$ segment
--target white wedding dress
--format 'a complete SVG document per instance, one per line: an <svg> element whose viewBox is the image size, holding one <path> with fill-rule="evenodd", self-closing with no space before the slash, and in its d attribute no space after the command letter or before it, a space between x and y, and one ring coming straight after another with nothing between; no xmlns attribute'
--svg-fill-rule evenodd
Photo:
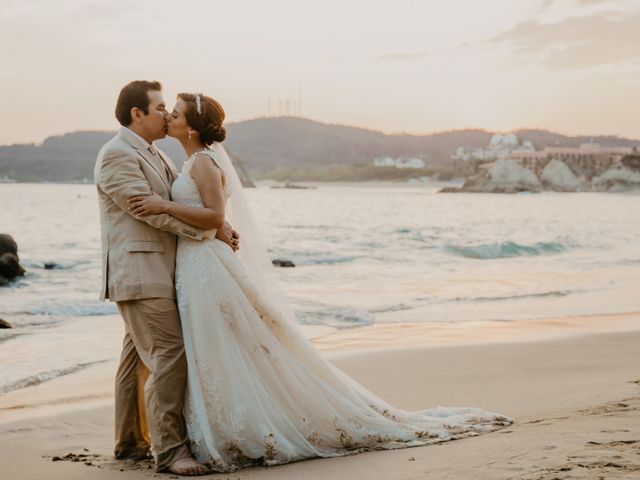
<svg viewBox="0 0 640 480"><path fill-rule="evenodd" d="M275 465L313 457L334 457L372 450L411 447L490 432L512 422L508 417L474 408L436 408L415 412L399 410L386 403L323 358L300 332L285 299L277 287L272 267L247 209L243 191L234 168L221 145L215 144L206 152L224 171L227 218L242 235L240 251L236 253L226 244L216 239L207 239L201 242L179 238L176 265L176 286L188 366L188 386L185 416L192 450L196 459L215 471L228 472L250 465ZM203 207L198 189L189 172L194 160L190 158L172 186L172 198L176 202L195 207Z"/></svg>

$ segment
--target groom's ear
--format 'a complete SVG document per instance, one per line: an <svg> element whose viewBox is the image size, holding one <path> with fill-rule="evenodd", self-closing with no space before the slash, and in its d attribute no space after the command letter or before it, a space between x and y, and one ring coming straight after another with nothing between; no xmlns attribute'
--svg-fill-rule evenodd
<svg viewBox="0 0 640 480"><path fill-rule="evenodd" d="M133 107L130 111L130 114L132 122L130 123L139 123L141 122L144 115L144 113L141 109L137 107Z"/></svg>

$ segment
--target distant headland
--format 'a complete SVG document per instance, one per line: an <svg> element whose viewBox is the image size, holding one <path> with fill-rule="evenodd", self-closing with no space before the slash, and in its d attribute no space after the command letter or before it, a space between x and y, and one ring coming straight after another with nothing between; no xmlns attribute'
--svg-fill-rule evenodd
<svg viewBox="0 0 640 480"><path fill-rule="evenodd" d="M499 191L500 177L510 181L522 173L513 173L519 168L532 172L539 182L532 180L531 186L519 180L502 190L539 190L548 188L560 190L577 190L606 189L619 184L618 177L633 181L635 177L613 172L599 179L595 188L592 182L595 177L600 177L613 166L620 171L622 158L636 155L640 141L614 136L568 136L543 130L519 130L507 133L491 132L479 129L456 130L422 135L390 134L354 127L322 123L298 117L268 117L228 124L228 135L225 144L248 185L251 179L270 179L282 181L336 181L405 180L414 178L444 180L459 178L467 181L464 191ZM47 138L41 145L25 144L0 146L0 182L93 182L93 166L98 150L116 132L84 131ZM180 166L185 159L178 143L170 139L163 139L157 144ZM631 169L635 168L634 160L624 160ZM560 175L560 183L554 180L556 175Z"/></svg>

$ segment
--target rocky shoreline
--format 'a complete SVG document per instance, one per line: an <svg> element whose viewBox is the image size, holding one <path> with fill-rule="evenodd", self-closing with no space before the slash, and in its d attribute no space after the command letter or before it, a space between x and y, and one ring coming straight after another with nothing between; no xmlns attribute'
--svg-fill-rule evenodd
<svg viewBox="0 0 640 480"><path fill-rule="evenodd" d="M9 234L0 234L0 286L5 286L18 277L23 276L26 270L20 265L18 254L18 246L14 239Z"/></svg>
<svg viewBox="0 0 640 480"><path fill-rule="evenodd" d="M457 193L461 192L482 193L509 193L550 191L561 192L621 192L640 189L640 155L635 155L626 156L599 174L574 168L562 160L552 159L545 164L543 168L533 169L523 165L519 160L511 159L498 160L488 168L482 170L476 175L467 179L462 187L447 187L439 191L443 193Z"/></svg>

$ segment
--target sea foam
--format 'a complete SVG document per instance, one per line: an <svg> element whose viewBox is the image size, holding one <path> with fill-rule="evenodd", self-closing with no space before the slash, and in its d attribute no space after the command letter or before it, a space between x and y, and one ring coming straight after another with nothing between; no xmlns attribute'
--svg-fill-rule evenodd
<svg viewBox="0 0 640 480"><path fill-rule="evenodd" d="M443 248L449 253L458 256L475 259L490 259L507 258L523 256L533 256L560 253L569 249L566 245L556 242L539 242L532 245L525 245L512 242L506 242L502 243L491 243L465 247L448 244Z"/></svg>
<svg viewBox="0 0 640 480"><path fill-rule="evenodd" d="M109 361L110 360L101 360L97 361L76 364L69 367L51 370L38 373L21 379L6 385L0 386L0 395L13 391L28 387L34 386L54 379L59 377L77 372L91 366Z"/></svg>

